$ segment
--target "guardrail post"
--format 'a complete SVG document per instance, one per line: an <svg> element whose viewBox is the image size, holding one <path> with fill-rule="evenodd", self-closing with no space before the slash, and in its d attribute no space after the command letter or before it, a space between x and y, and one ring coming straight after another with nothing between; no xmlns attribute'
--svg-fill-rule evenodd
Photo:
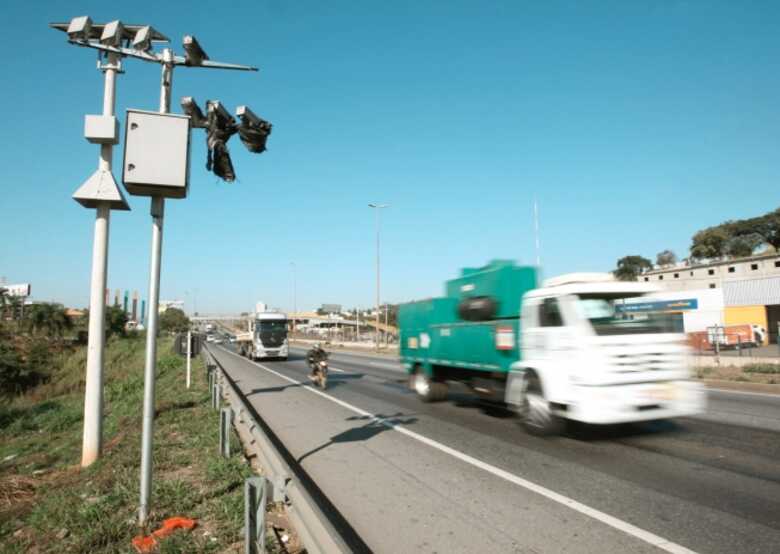
<svg viewBox="0 0 780 554"><path fill-rule="evenodd" d="M231 454L230 441L230 437L232 418L232 410L229 406L221 409L220 414L219 432L220 454L225 458L229 458Z"/></svg>
<svg viewBox="0 0 780 554"><path fill-rule="evenodd" d="M221 385L217 382L214 386L212 390L212 408L215 410L219 410L221 403L221 389L222 389Z"/></svg>
<svg viewBox="0 0 780 554"><path fill-rule="evenodd" d="M214 372L210 365L209 367L207 364L207 369L208 389L211 395L212 393L213 395L214 379Z"/></svg>
<svg viewBox="0 0 780 554"><path fill-rule="evenodd" d="M245 554L263 554L266 552L265 547L265 507L267 503L267 498L266 481L264 477L252 477L245 480Z"/></svg>

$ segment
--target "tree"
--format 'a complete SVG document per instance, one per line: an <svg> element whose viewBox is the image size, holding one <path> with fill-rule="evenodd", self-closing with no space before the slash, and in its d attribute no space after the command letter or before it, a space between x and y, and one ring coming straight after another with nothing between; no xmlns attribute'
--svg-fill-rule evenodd
<svg viewBox="0 0 780 554"><path fill-rule="evenodd" d="M67 316L65 308L61 305L50 303L33 304L30 310L26 317L25 325L34 334L38 334L42 332L52 338L61 338L65 331L72 329L73 325L71 319Z"/></svg>
<svg viewBox="0 0 780 554"><path fill-rule="evenodd" d="M122 307L118 306L106 306L106 321L105 323L107 336L124 336L128 320L128 316Z"/></svg>
<svg viewBox="0 0 780 554"><path fill-rule="evenodd" d="M656 264L662 267L674 265L677 261L677 257L675 253L668 249L658 253L656 259Z"/></svg>
<svg viewBox="0 0 780 554"><path fill-rule="evenodd" d="M617 269L612 272L618 280L631 281L636 280L641 273L652 268L652 264L650 260L638 255L630 255L622 258L617 261Z"/></svg>
<svg viewBox="0 0 780 554"><path fill-rule="evenodd" d="M160 315L159 322L161 331L182 332L187 331L190 327L190 322L185 313L181 310L177 308L168 308Z"/></svg>
<svg viewBox="0 0 780 554"><path fill-rule="evenodd" d="M724 228L720 226L708 228L698 232L693 236L691 250L690 248L691 257L698 260L703 259L713 259L722 258L725 254L725 250L726 244L730 237Z"/></svg>
<svg viewBox="0 0 780 554"><path fill-rule="evenodd" d="M758 247L766 242L763 236L758 233L754 232L749 234L737 235L732 237L727 241L724 249L726 254L732 257L744 257L751 256Z"/></svg>
<svg viewBox="0 0 780 554"><path fill-rule="evenodd" d="M24 369L23 362L16 350L10 343L0 339L0 396L6 397L10 397L21 391L24 379Z"/></svg>
<svg viewBox="0 0 780 554"><path fill-rule="evenodd" d="M765 241L777 250L780 250L780 208L779 208L759 218L756 227L756 231L762 235Z"/></svg>

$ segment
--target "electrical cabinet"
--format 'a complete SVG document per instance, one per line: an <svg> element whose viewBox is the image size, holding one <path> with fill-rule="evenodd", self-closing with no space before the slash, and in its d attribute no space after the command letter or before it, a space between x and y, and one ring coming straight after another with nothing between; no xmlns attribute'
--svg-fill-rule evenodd
<svg viewBox="0 0 780 554"><path fill-rule="evenodd" d="M190 147L190 118L186 116L136 110L127 110L125 130L125 142L123 166L123 183L130 194L140 196L159 196L167 198L185 198L188 190Z"/></svg>

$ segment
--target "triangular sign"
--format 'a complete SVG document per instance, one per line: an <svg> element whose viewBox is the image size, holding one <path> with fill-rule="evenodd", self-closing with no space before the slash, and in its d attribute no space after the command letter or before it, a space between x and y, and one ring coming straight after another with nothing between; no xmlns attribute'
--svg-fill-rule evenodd
<svg viewBox="0 0 780 554"><path fill-rule="evenodd" d="M96 208L101 204L108 204L110 209L130 211L130 208L115 179L109 170L99 169L72 195L75 200L85 207L90 208Z"/></svg>

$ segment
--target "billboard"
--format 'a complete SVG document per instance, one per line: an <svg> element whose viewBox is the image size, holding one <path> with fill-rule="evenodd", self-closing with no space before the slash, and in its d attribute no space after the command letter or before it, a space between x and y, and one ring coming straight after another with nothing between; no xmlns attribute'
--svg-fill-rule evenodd
<svg viewBox="0 0 780 554"><path fill-rule="evenodd" d="M698 309L698 299L688 299L661 301L651 301L620 304L615 305L616 312L623 313L650 312L676 312L688 310L694 310Z"/></svg>
<svg viewBox="0 0 780 554"><path fill-rule="evenodd" d="M8 296L21 297L27 297L31 295L31 284L13 284L11 285L0 285L0 288L6 289Z"/></svg>

